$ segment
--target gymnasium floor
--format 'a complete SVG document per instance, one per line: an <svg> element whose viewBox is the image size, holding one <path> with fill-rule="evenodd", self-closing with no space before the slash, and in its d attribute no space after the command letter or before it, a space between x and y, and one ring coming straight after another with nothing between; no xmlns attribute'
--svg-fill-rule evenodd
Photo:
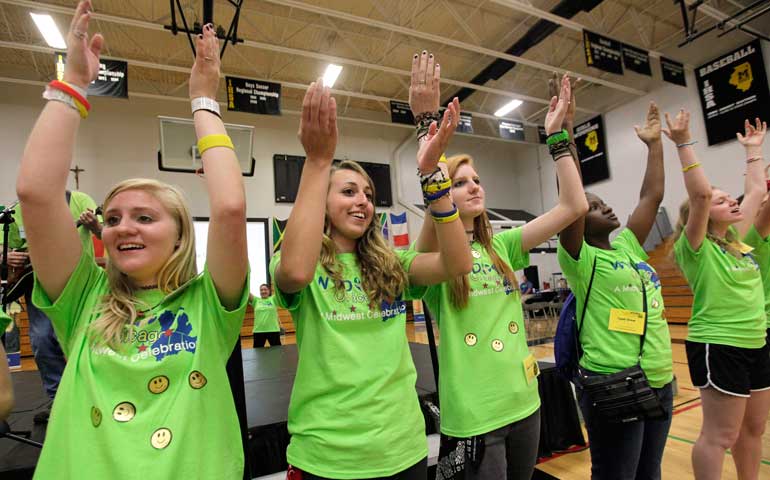
<svg viewBox="0 0 770 480"><path fill-rule="evenodd" d="M690 459L691 448L698 435L702 418L699 393L690 382L684 345L683 341L686 336L686 326L670 325L673 344L674 370L678 380L679 393L674 400L674 416L664 456L662 478L667 479L683 479L692 478ZM548 459L538 465L538 469L557 478L564 480L584 480L590 478L590 457L589 450L567 454ZM759 478L770 479L770 421L763 439L763 456ZM546 335L553 329L555 318L528 322L528 329L530 338ZM410 323L406 326L409 340L421 343L428 343L424 328ZM538 359L553 359L553 346L549 343L530 348ZM722 478L726 480L738 480L734 465L728 453L725 459ZM22 370L32 370L36 368L34 362L30 357L22 360ZM290 344L296 343L295 335L291 334L282 338L283 343ZM252 338L242 338L242 348L252 348Z"/></svg>

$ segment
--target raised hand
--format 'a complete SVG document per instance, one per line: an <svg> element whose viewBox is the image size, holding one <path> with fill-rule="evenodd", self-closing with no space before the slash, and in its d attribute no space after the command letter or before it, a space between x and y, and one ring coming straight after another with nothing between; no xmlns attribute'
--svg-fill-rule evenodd
<svg viewBox="0 0 770 480"><path fill-rule="evenodd" d="M330 91L328 87L323 87L321 77L311 84L303 99L302 112L298 136L306 153L307 161L321 162L331 164L333 160L338 139L337 120L337 111L336 100L330 96Z"/></svg>
<svg viewBox="0 0 770 480"><path fill-rule="evenodd" d="M690 142L691 135L690 137L689 125L690 113L684 109L680 109L672 123L669 114L665 112L665 118L668 128L663 128L662 130L665 135L675 143L678 145L684 143Z"/></svg>
<svg viewBox="0 0 770 480"><path fill-rule="evenodd" d="M90 231L95 234L100 235L102 227L100 223L93 210L87 209L86 211L82 212L79 218L79 222Z"/></svg>
<svg viewBox="0 0 770 480"><path fill-rule="evenodd" d="M439 129L436 122L432 122L427 135L420 145L417 155L418 169L424 174L432 173L437 167L440 157L445 151L449 141L453 135L459 122L460 108L459 100L456 96L444 112L441 126Z"/></svg>
<svg viewBox="0 0 770 480"><path fill-rule="evenodd" d="M570 90L570 101L564 119L562 126L565 129L569 132L572 132L574 125L574 121L576 109L575 92L576 88L578 87L582 80L581 78L577 78L571 81ZM557 96L555 97L560 98L560 85L557 73L553 72L552 77L548 83L550 97Z"/></svg>
<svg viewBox="0 0 770 480"><path fill-rule="evenodd" d="M756 125L754 127L747 118L744 123L744 127L745 131L743 135L739 132L736 135L739 142L748 149L754 147L761 147L767 130L766 122L761 122L759 118L755 118Z"/></svg>
<svg viewBox="0 0 770 480"><path fill-rule="evenodd" d="M634 128L637 135L645 144L649 145L652 143L660 141L661 137L661 127L660 116L658 108L654 102L650 102L645 125L642 128L635 124Z"/></svg>
<svg viewBox="0 0 770 480"><path fill-rule="evenodd" d="M104 40L101 34L94 34L89 40L88 27L93 7L90 0L80 1L76 9L66 38L67 48L67 58L63 76L63 80L85 90L91 82L97 78L99 67L99 56Z"/></svg>
<svg viewBox="0 0 770 480"><path fill-rule="evenodd" d="M191 72L189 84L189 94L191 99L201 97L205 97L215 99L217 95L220 73L220 69L221 63L219 53L219 43L214 28L213 24L208 24L203 27L203 33L196 36L196 58Z"/></svg>
<svg viewBox="0 0 770 480"><path fill-rule="evenodd" d="M544 125L547 135L560 131L563 127L563 123L572 97L570 80L566 74L562 78L558 97L552 96L547 114L545 118Z"/></svg>
<svg viewBox="0 0 770 480"><path fill-rule="evenodd" d="M440 65L436 63L433 55L424 50L421 54L415 54L413 58L411 72L411 81L409 91L409 103L412 113L416 116L423 113L430 112L438 112L440 103Z"/></svg>

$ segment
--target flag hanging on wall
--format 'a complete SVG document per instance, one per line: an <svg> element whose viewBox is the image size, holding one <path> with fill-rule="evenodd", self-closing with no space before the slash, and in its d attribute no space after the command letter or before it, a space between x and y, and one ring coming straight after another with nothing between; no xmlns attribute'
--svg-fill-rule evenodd
<svg viewBox="0 0 770 480"><path fill-rule="evenodd" d="M390 213L390 231L393 241L393 245L397 248L406 249L409 245L409 240L407 220L406 211L399 214Z"/></svg>
<svg viewBox="0 0 770 480"><path fill-rule="evenodd" d="M274 254L280 251L285 229L288 219L284 220L281 220L273 216L273 223L272 221L273 229L273 233L272 237L273 241L273 247L272 252Z"/></svg>
<svg viewBox="0 0 770 480"><path fill-rule="evenodd" d="M378 214L381 231L383 238L387 241L389 241L389 235L388 224L387 213L382 213Z"/></svg>

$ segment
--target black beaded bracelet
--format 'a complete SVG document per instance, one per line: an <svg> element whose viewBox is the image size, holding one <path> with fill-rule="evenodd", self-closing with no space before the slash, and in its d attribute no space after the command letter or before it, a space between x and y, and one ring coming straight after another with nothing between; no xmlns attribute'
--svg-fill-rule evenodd
<svg viewBox="0 0 770 480"><path fill-rule="evenodd" d="M415 124L418 125L423 123L427 120L428 127L432 121L439 121L440 115L438 111L434 112L425 112L418 114L414 118Z"/></svg>

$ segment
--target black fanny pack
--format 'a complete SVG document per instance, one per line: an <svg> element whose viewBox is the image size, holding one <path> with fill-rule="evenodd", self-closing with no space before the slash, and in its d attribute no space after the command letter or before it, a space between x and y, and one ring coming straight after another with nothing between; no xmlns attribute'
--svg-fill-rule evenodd
<svg viewBox="0 0 770 480"><path fill-rule="evenodd" d="M644 327L640 339L640 344L637 364L615 373L606 375L596 374L589 375L578 363L577 368L578 373L574 380L575 385L582 389L583 393L598 414L607 421L615 423L626 423L648 419L653 420L665 418L666 414L655 391L650 386L646 375L641 367L641 360L646 334L648 310L645 283L633 261L629 257L629 262L640 277L642 289L644 318ZM582 356L582 349L580 345L579 338L591 288L590 283L577 332L579 357ZM592 271L591 284L594 277Z"/></svg>

